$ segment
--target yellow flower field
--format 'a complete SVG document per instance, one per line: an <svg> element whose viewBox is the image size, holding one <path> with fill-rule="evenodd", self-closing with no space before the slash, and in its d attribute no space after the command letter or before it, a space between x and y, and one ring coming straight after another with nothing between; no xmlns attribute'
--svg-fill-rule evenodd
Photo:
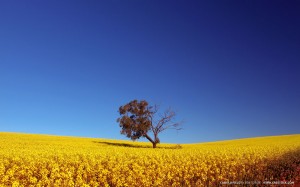
<svg viewBox="0 0 300 187"><path fill-rule="evenodd" d="M184 144L180 146L169 144L159 144L157 149L152 149L150 143L143 143L91 138L67 137L10 133L0 133L0 186L99 186L127 187L156 186L246 186L277 186L280 182L292 187L300 178L300 134L294 135L264 137L196 144Z"/></svg>

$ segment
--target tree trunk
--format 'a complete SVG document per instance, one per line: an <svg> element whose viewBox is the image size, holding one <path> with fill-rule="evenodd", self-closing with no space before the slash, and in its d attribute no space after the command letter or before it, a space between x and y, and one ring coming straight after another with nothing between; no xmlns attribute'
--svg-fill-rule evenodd
<svg viewBox="0 0 300 187"><path fill-rule="evenodd" d="M153 144L153 148L156 148L156 144L158 143L151 143Z"/></svg>
<svg viewBox="0 0 300 187"><path fill-rule="evenodd" d="M150 137L146 134L143 136L145 137L153 144L153 148L156 148L156 142L151 139L151 137Z"/></svg>

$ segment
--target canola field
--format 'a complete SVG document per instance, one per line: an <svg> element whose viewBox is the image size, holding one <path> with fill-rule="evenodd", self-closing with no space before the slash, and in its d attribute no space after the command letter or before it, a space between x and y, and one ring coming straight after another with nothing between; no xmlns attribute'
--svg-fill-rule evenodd
<svg viewBox="0 0 300 187"><path fill-rule="evenodd" d="M78 187L85 186L138 187L151 187L155 186L162 187L174 186L178 187L185 186L197 187L206 186L277 186L282 183L288 186L293 186L300 180L300 134L293 135L264 137L206 143L177 145L169 144L159 144L157 149L151 148L151 143L144 143L103 139L24 134L16 133L0 133L0 186L71 186Z"/></svg>

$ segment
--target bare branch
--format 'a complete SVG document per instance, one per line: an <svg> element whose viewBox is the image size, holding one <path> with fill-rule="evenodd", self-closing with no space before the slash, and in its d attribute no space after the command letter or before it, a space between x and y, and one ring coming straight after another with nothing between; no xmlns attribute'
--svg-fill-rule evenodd
<svg viewBox="0 0 300 187"><path fill-rule="evenodd" d="M167 129L171 129L180 130L182 129L177 126L180 126L180 123L175 123L172 121L176 114L174 111L172 111L170 107L162 114L164 115L160 115L160 119L161 118L156 125L154 129L154 133L158 134L159 133ZM168 123L172 123L168 125L167 125Z"/></svg>

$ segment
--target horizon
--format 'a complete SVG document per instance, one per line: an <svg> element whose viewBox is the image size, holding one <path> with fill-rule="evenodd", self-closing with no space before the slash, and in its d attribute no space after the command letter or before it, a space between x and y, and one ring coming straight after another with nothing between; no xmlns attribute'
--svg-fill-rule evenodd
<svg viewBox="0 0 300 187"><path fill-rule="evenodd" d="M12 134L27 135L49 136L58 137L74 138L93 139L101 139L111 141L126 141L133 143L137 142L138 143L147 143L151 144L151 142L143 140L135 140L135 141L128 139L115 139L96 137L92 137L78 136L66 135L48 134L35 134L23 132L5 132L1 131L0 133ZM296 136L300 135L300 134L284 134L280 135L276 135L262 136L248 137L232 139L225 139L213 141L199 142L178 143L162 142L159 144L177 144L181 145L192 144L214 143L230 141L241 140L253 139L262 138L262 139L267 138L277 137L288 136Z"/></svg>
<svg viewBox="0 0 300 187"><path fill-rule="evenodd" d="M31 134L56 134L62 136L97 137L122 140L131 140L120 134L120 128L117 122L119 107L135 99L148 101L150 105L160 104L162 113L169 105L177 114L175 121L185 121L180 132L169 130L159 134L160 142L177 143L206 142L253 137L274 136L282 134L300 134L300 52L300 16L299 12L300 2L294 1L287 2L283 1L262 2L258 1L244 2L235 0L230 2L220 1L207 2L159 1L60 1L42 2L34 0L26 1L0 1L0 131L13 132L23 132ZM137 141L147 141L145 138Z"/></svg>

